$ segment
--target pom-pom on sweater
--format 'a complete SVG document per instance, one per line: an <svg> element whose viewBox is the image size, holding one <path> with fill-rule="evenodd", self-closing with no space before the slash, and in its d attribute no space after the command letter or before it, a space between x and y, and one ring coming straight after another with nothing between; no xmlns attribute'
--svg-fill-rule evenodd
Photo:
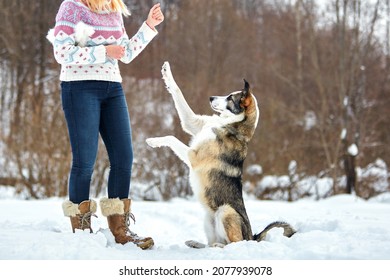
<svg viewBox="0 0 390 280"><path fill-rule="evenodd" d="M122 80L118 64L118 60L110 58L106 54L105 45L120 45L125 47L125 54L120 60L124 63L130 63L147 45L157 34L157 31L153 30L144 22L136 34L130 40L124 27L122 14L118 12L110 12L106 11L98 12L93 12L79 0L64 0L60 6L56 19L52 41L55 59L61 65L60 80L65 81L90 80L100 80L116 82L121 82Z"/></svg>

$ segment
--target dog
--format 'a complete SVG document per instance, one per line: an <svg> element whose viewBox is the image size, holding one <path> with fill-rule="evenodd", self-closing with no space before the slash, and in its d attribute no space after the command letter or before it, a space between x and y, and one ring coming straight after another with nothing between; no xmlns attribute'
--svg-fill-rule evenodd
<svg viewBox="0 0 390 280"><path fill-rule="evenodd" d="M210 107L217 113L211 116L195 114L186 101L181 91L174 80L169 63L165 62L162 67L162 76L168 91L172 96L183 130L193 137L188 147L174 136L156 137L146 139L147 144L153 148L167 146L188 166L190 171L189 180L194 193L205 209L206 214L205 223L205 229L209 247L223 247L229 243L245 240L254 240L259 241L264 240L268 231L276 227L284 228L284 235L290 237L296 232L289 223L279 221L271 223L260 234L253 234L244 203L242 191L242 184L243 164L247 154L248 144L255 132L259 119L259 110L256 98L252 93L249 83L244 78L244 89L233 92L226 96L210 96ZM203 248L207 245L191 240L185 243L188 247L197 248Z"/></svg>

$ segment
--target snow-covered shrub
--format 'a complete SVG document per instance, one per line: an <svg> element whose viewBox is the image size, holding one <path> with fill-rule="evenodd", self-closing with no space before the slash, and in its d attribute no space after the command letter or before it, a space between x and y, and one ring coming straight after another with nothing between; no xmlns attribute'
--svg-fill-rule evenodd
<svg viewBox="0 0 390 280"><path fill-rule="evenodd" d="M358 177L357 187L356 191L359 196L367 199L371 197L390 190L389 179L390 175L388 171L387 164L381 159L377 159L374 163L370 163L364 168L357 168L357 179Z"/></svg>
<svg viewBox="0 0 390 280"><path fill-rule="evenodd" d="M330 196L333 188L333 179L329 177L326 177L320 178L316 176L308 176L306 177L301 179L298 183L296 188L300 198L305 197L310 197L317 200L320 199Z"/></svg>
<svg viewBox="0 0 390 280"><path fill-rule="evenodd" d="M255 196L260 199L269 200L288 200L288 188L290 185L290 178L286 175L281 176L267 175L262 178L256 185L254 192Z"/></svg>
<svg viewBox="0 0 390 280"><path fill-rule="evenodd" d="M263 172L262 166L257 164L253 164L249 166L246 169L247 174L251 176L261 175Z"/></svg>
<svg viewBox="0 0 390 280"><path fill-rule="evenodd" d="M291 177L284 175L280 176L276 176L266 175L262 180L258 182L254 191L255 196L260 199L271 200L288 200L290 190L291 200L292 201L298 200L307 197L317 200L330 196L332 191L333 181L330 177L319 178L316 176L310 176L304 177L295 183L291 181Z"/></svg>

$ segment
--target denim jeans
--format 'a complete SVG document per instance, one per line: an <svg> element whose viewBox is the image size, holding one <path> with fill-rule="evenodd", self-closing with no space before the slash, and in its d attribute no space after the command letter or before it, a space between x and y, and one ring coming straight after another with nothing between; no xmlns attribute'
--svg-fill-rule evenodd
<svg viewBox="0 0 390 280"><path fill-rule="evenodd" d="M127 105L121 84L116 82L100 81L70 81L72 82L61 82L62 96L62 104L66 119L72 152L72 165L69 180L69 200L76 204L89 199L90 188L90 184L98 149L99 132L103 140L109 157L110 165L110 169L108 181L108 198L128 198L133 158L130 121Z"/></svg>

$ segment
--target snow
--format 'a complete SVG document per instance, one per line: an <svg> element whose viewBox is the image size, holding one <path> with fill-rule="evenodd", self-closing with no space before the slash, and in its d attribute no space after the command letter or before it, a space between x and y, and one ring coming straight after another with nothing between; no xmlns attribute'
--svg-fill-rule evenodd
<svg viewBox="0 0 390 280"><path fill-rule="evenodd" d="M311 111L307 111L305 114L304 121L304 129L305 131L309 131L311 129L316 126L317 122L317 118L315 112Z"/></svg>
<svg viewBox="0 0 390 280"><path fill-rule="evenodd" d="M246 241L230 244L224 248L191 249L185 246L184 241L192 239L206 243L206 238L203 229L203 211L199 203L192 199L174 199L168 202L133 201L132 208L138 222L130 228L141 236L153 236L156 246L151 250L142 251L132 244L123 245L115 244L113 237L107 228L106 219L98 212L98 218L93 219L94 234L80 231L71 232L70 221L63 216L61 206L63 199L31 200L22 200L6 198L0 201L0 259L5 260L137 260L251 260L256 259L281 260L390 260L390 202L387 194L367 202L352 195L339 195L321 201L301 200L292 203L272 201L260 201L248 197L245 202L254 232L260 232L268 223L278 220L284 220L292 224L299 232L291 238L285 238L280 229L273 229L264 242Z"/></svg>
<svg viewBox="0 0 390 280"><path fill-rule="evenodd" d="M289 174L292 175L296 173L297 167L297 162L295 160L291 160L293 161L290 161L288 168Z"/></svg>
<svg viewBox="0 0 390 280"><path fill-rule="evenodd" d="M300 193L304 193L308 196L312 197L314 199L319 199L323 198L328 197L332 190L333 186L333 179L329 177L319 178L315 176L309 176L302 179L302 180L298 182L298 188L300 191Z"/></svg>
<svg viewBox="0 0 390 280"><path fill-rule="evenodd" d="M348 96L345 96L343 102L344 107L347 107L349 102L349 100Z"/></svg>
<svg viewBox="0 0 390 280"><path fill-rule="evenodd" d="M261 175L263 173L263 169L261 165L255 164L251 164L253 165L248 166L246 170L247 174L251 176L257 175Z"/></svg>
<svg viewBox="0 0 390 280"><path fill-rule="evenodd" d="M230 244L223 248L192 249L185 246L184 241L192 239L206 243L206 238L203 229L203 211L199 203L193 199L174 199L168 202L133 201L132 207L137 223L131 225L131 230L143 236L152 236L155 241L155 248L143 251L132 244L116 244L98 207L98 218L93 219L93 234L77 230L72 234L69 219L63 216L61 206L63 199L29 200L18 199L8 191L0 195L0 269L8 280L16 275L18 279L53 279L53 275L60 275L62 279L76 275L96 279L118 279L118 275L142 279L209 279L215 271L227 273L227 269L251 267L269 267L270 279L312 279L321 271L322 278L338 276L357 280L370 278L381 279L390 263L390 193L385 193L366 202L352 195L340 195L317 201L310 199L290 203L278 201L260 201L246 196L246 205L253 229L257 233L274 220L283 220L292 224L298 231L292 238L285 238L279 228L270 231L265 241L259 243L252 241L244 241ZM258 279L261 275L240 275L228 273L222 279ZM140 270L144 274L121 274L124 269ZM185 269L202 273L195 276L182 276ZM177 271L181 273L170 277L165 273ZM165 274L145 274L158 271Z"/></svg>
<svg viewBox="0 0 390 280"><path fill-rule="evenodd" d="M358 148L356 144L355 143L351 144L348 148L348 151L349 155L356 157L358 154Z"/></svg>
<svg viewBox="0 0 390 280"><path fill-rule="evenodd" d="M340 137L343 141L345 139L347 134L347 130L344 128L343 127Z"/></svg>

